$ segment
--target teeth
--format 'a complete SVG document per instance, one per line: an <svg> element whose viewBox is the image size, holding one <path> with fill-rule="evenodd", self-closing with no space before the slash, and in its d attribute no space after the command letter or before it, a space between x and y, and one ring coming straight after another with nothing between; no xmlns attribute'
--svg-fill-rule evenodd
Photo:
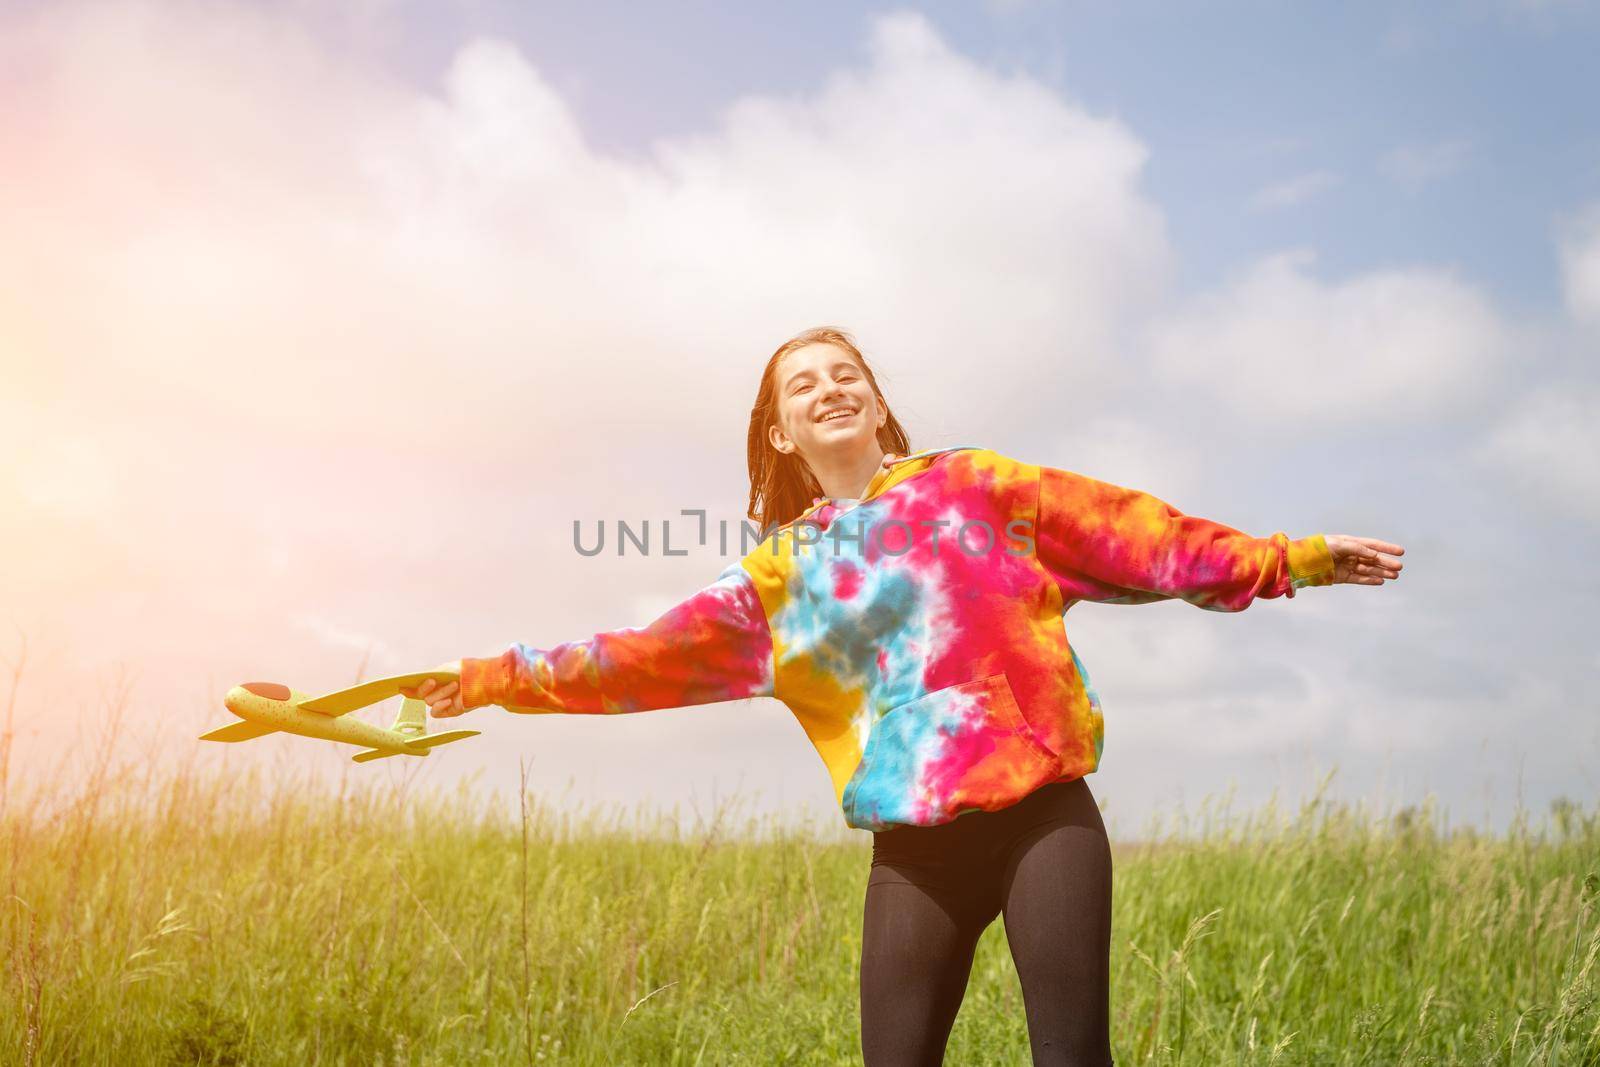
<svg viewBox="0 0 1600 1067"><path fill-rule="evenodd" d="M830 412L818 419L819 422L823 422L830 421L835 418L854 414L856 409L843 408L845 409L836 409Z"/></svg>

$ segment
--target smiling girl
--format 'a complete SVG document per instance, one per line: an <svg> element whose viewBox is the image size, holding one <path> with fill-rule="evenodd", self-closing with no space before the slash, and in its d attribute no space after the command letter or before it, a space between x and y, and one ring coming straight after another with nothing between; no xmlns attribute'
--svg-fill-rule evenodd
<svg viewBox="0 0 1600 1067"><path fill-rule="evenodd" d="M419 687L437 717L495 704L514 712L616 714L770 695L789 706L827 766L846 824L873 833L860 969L861 1042L867 1067L940 1063L981 934L999 914L1020 979L1034 1064L1108 1064L1111 848L1085 777L1099 766L1104 732L1099 698L1065 633L1064 614L1077 601L1136 605L1174 598L1220 612L1334 583L1380 585L1399 576L1403 547L1344 534L1257 537L1181 512L1157 497L1062 469L1025 463L973 445L913 451L858 347L844 331L818 327L779 346L762 375L748 431L749 513L766 536L760 545L711 583L649 624L543 649L516 643L501 656L445 664L460 681Z"/></svg>

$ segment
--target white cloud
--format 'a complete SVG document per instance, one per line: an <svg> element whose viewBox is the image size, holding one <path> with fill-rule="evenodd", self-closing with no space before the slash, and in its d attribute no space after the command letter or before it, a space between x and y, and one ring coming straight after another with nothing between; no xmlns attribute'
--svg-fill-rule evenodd
<svg viewBox="0 0 1600 1067"><path fill-rule="evenodd" d="M1066 614L1066 631L1101 699L1107 721L1107 742L1139 747L1183 738L1199 750L1263 751L1324 736L1331 723L1308 700L1309 674L1290 659L1274 662L1263 640L1275 647L1296 624L1292 607L1266 602L1251 607L1252 617L1222 617L1177 601L1137 607L1079 604ZM1276 635L1263 633L1274 620L1280 629Z"/></svg>
<svg viewBox="0 0 1600 1067"><path fill-rule="evenodd" d="M1160 493L1170 500L1182 497L1198 484L1203 471L1202 458L1190 444L1160 430L1160 424L1150 419L1111 414L1091 416L1072 425L1068 432L1053 441L1046 462L1104 481L1135 488L1161 486Z"/></svg>
<svg viewBox="0 0 1600 1067"><path fill-rule="evenodd" d="M1543 344L1553 351L1569 343L1581 376L1555 380L1548 378L1514 400L1502 418L1470 452L1477 463L1503 476L1508 491L1553 513L1600 525L1600 466L1593 461L1600 452L1600 385L1580 371L1591 370L1585 359L1592 348L1591 331L1600 326L1600 201L1586 205L1566 218L1558 228L1556 238L1564 300L1573 325L1562 324Z"/></svg>
<svg viewBox="0 0 1600 1067"><path fill-rule="evenodd" d="M1336 173L1324 169L1302 174L1281 182L1270 185L1259 190L1251 197L1251 205L1257 209L1277 209L1299 205L1340 184L1343 179Z"/></svg>
<svg viewBox="0 0 1600 1067"><path fill-rule="evenodd" d="M113 415L139 403L143 418L248 389L235 425L262 427L292 408L309 436L332 442L391 431L388 419L436 387L449 363L450 403L429 405L430 456L462 462L480 455L485 425L529 451L593 428L586 398L602 397L619 430L598 445L624 455L659 438L663 397L694 396L699 419L668 418L675 431L722 441L739 432L763 357L794 329L826 320L854 327L891 372L900 352L904 400L933 416L951 408L951 376L982 349L998 396L1040 361L1068 349L1081 366L1112 361L1117 327L1158 295L1170 257L1160 213L1137 188L1148 150L1117 121L1094 117L1037 82L992 74L950 50L922 16L902 12L875 20L867 65L837 71L811 96L739 98L707 133L659 142L649 161L623 164L590 150L571 110L515 45L480 39L457 51L437 96L422 94L326 53L286 21L249 8L131 5L44 12L0 46L6 65L43 73L17 90L28 123L3 129L8 158L29 157L0 211L11 240L0 254L0 280L17 282L16 324L33 375L59 393L71 366L96 366L94 393ZM86 301L99 309L91 323L61 311Z"/></svg>
<svg viewBox="0 0 1600 1067"><path fill-rule="evenodd" d="M1600 327L1600 202L1594 202L1576 213L1562 228L1557 239L1565 301L1570 314L1581 323Z"/></svg>
<svg viewBox="0 0 1600 1067"><path fill-rule="evenodd" d="M1410 191L1414 192L1433 182L1460 171L1466 164L1473 150L1472 140L1464 137L1428 143L1416 143L1400 145L1388 151L1380 158L1378 166L1381 173Z"/></svg>
<svg viewBox="0 0 1600 1067"><path fill-rule="evenodd" d="M1372 271L1342 281L1324 282L1308 273L1316 254L1306 248L1266 256L1213 292L1195 298L1151 327L1147 338L1155 374L1162 384L1202 390L1243 417L1267 424L1293 422L1303 424L1403 420L1443 413L1480 395L1503 350L1506 332L1485 294L1448 271L1426 268L1394 268Z"/></svg>
<svg viewBox="0 0 1600 1067"><path fill-rule="evenodd" d="M1600 387L1589 384L1545 385L1520 398L1508 415L1474 451L1476 460L1505 474L1509 490L1566 514L1600 524L1600 465L1594 461L1600 454Z"/></svg>

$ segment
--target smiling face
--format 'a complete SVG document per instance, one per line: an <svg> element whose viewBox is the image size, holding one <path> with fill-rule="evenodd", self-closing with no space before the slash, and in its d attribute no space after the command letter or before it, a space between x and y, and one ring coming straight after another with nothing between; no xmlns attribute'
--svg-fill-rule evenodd
<svg viewBox="0 0 1600 1067"><path fill-rule="evenodd" d="M852 355L829 343L820 343L803 346L783 356L776 371L778 424L768 428L772 446L782 452L798 452L814 469L822 456L853 456L874 447L879 429L886 422L887 412Z"/></svg>

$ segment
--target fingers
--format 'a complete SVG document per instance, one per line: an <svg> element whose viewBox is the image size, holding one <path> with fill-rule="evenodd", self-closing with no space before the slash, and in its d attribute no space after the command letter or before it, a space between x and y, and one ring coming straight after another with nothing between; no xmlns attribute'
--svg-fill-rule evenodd
<svg viewBox="0 0 1600 1067"><path fill-rule="evenodd" d="M1403 567L1403 563L1396 556L1385 551L1380 551L1369 542L1363 545L1360 550L1360 554L1364 560L1388 570L1397 572ZM1403 553L1403 548L1398 550Z"/></svg>
<svg viewBox="0 0 1600 1067"><path fill-rule="evenodd" d="M1381 560L1384 566L1396 569L1400 569L1401 563L1398 557L1404 554L1405 549L1400 545L1373 538L1348 536L1349 540L1355 543L1357 552L1365 558Z"/></svg>
<svg viewBox="0 0 1600 1067"><path fill-rule="evenodd" d="M1399 566L1390 567L1376 561L1360 561L1352 561L1351 570L1352 574L1377 580L1381 584L1382 579L1393 580L1399 577Z"/></svg>
<svg viewBox="0 0 1600 1067"><path fill-rule="evenodd" d="M1360 552L1360 558L1354 562L1354 569L1358 573L1392 579L1397 578L1403 565L1399 560L1369 548L1362 548Z"/></svg>
<svg viewBox="0 0 1600 1067"><path fill-rule="evenodd" d="M1357 584L1382 585L1384 581L1397 579L1404 565L1398 557L1405 552L1403 546L1374 538L1330 534L1326 535L1330 549L1347 573L1342 580Z"/></svg>
<svg viewBox="0 0 1600 1067"><path fill-rule="evenodd" d="M1356 540L1369 547L1398 556L1403 555L1405 550L1402 546L1372 538L1357 537Z"/></svg>
<svg viewBox="0 0 1600 1067"><path fill-rule="evenodd" d="M426 696L432 714L436 717L444 717L458 715L465 711L458 683L450 682Z"/></svg>
<svg viewBox="0 0 1600 1067"><path fill-rule="evenodd" d="M1373 584L1380 585L1390 580L1396 580L1399 576L1397 571L1390 570L1365 564L1358 563L1351 567L1349 581L1361 584Z"/></svg>
<svg viewBox="0 0 1600 1067"><path fill-rule="evenodd" d="M429 706L429 712L435 717L448 717L463 714L466 710L458 682L452 680L441 687L435 679L426 679L418 687L402 687L399 692L408 698L425 700Z"/></svg>
<svg viewBox="0 0 1600 1067"><path fill-rule="evenodd" d="M1374 538L1339 534L1324 534L1331 548L1336 541L1346 543L1351 546L1367 547L1397 555L1403 555L1405 550L1401 545Z"/></svg>
<svg viewBox="0 0 1600 1067"><path fill-rule="evenodd" d="M1360 539L1340 537L1335 542L1335 535L1329 535L1329 547L1334 553L1336 563L1334 577L1336 583L1371 585L1382 585L1399 577L1402 565L1398 560L1362 543L1357 543Z"/></svg>
<svg viewBox="0 0 1600 1067"><path fill-rule="evenodd" d="M452 675L450 680L441 685L436 678L425 678L420 685L413 687L400 687L399 692L408 698L424 700L429 706L429 713L435 717L448 717L460 715L469 710L464 702L464 696L460 682L462 670L462 661L456 660L445 663L434 669L434 673Z"/></svg>

